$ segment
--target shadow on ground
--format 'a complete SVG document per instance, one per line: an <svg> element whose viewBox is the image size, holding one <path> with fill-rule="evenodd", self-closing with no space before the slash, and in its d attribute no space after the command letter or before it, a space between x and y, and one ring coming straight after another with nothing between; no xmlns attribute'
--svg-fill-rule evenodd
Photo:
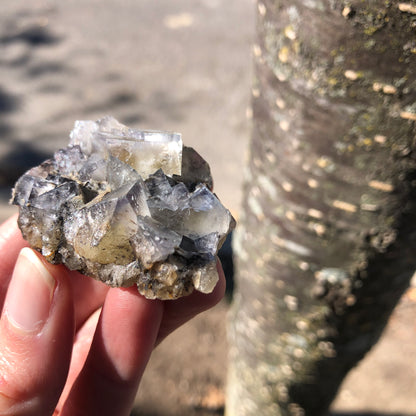
<svg viewBox="0 0 416 416"><path fill-rule="evenodd" d="M9 93L0 85L0 114L6 114L11 113L16 110L19 106L19 99L13 95ZM3 141L6 136L11 132L12 128L9 123L6 122L2 116L0 119L0 135Z"/></svg>
<svg viewBox="0 0 416 416"><path fill-rule="evenodd" d="M13 27L9 27L10 32L0 36L0 44L8 44L16 42L23 42L27 44L32 47L40 46L45 45L49 45L57 43L60 39L59 37L51 33L47 28L40 26L35 25L31 25L23 28Z"/></svg>
<svg viewBox="0 0 416 416"><path fill-rule="evenodd" d="M31 143L15 143L12 149L8 152L0 157L0 186L5 187L12 187L18 178L29 169L40 164L51 155L35 148Z"/></svg>

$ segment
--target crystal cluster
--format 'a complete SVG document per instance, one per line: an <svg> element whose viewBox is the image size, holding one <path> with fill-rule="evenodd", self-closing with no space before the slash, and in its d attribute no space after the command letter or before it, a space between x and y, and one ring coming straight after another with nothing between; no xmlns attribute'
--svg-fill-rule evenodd
<svg viewBox="0 0 416 416"><path fill-rule="evenodd" d="M72 270L77 270L115 287L137 285L139 292L148 298L173 299L189 294L195 289L204 293L211 293L217 282L216 253L235 223L230 213L212 192L212 180L208 164L192 148L184 147L179 134L156 131L142 131L128 128L109 116L97 121L76 121L68 147L57 151L53 158L30 170L19 179L13 191L12 203L20 206L18 223L25 239L52 263L62 263Z"/></svg>

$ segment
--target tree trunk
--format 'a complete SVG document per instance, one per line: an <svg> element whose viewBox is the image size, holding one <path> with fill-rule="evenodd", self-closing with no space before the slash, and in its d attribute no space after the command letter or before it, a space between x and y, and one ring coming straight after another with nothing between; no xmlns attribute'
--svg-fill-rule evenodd
<svg viewBox="0 0 416 416"><path fill-rule="evenodd" d="M416 266L416 158L415 154L416 114L416 3L379 0L364 1L310 0L266 0L258 4L258 44L254 46L255 76L253 91L253 132L244 194L243 213L235 237L235 249L237 256L237 286L230 321L230 362L226 412L227 416L325 415L346 374L378 340L391 312L406 288Z"/></svg>

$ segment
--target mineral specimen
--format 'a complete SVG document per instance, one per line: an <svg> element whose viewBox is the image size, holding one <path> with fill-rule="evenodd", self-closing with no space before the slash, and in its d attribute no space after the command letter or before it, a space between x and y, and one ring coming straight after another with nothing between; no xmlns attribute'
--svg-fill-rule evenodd
<svg viewBox="0 0 416 416"><path fill-rule="evenodd" d="M216 253L235 223L230 213L212 192L212 180L208 164L191 148L183 146L180 134L157 131L141 131L126 127L110 116L97 121L76 121L68 147L57 151L52 158L25 173L15 185L11 202L20 207L18 223L25 239L52 263L62 263L72 270L77 270L115 287L137 285L139 292L148 298L173 299L189 294L195 289L204 293L211 293L217 282Z"/></svg>

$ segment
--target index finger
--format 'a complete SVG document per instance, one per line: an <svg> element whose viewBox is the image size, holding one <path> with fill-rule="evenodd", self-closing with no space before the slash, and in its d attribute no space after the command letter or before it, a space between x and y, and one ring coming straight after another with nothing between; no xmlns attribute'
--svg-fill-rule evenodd
<svg viewBox="0 0 416 416"><path fill-rule="evenodd" d="M23 247L28 246L28 243L23 238L17 224L17 213L0 225L0 310L1 310L6 292L8 287L18 254Z"/></svg>

